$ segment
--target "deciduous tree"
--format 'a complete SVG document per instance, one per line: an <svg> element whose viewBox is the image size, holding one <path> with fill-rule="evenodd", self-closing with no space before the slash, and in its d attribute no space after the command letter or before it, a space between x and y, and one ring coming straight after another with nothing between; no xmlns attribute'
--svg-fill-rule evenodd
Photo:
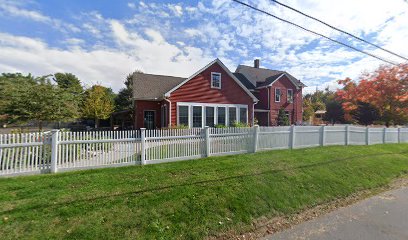
<svg viewBox="0 0 408 240"><path fill-rule="evenodd" d="M108 119L114 110L114 98L111 89L104 87L100 85L95 85L86 91L86 95L84 103L83 112L85 118L91 118L95 120L95 128L99 128L99 123L101 119Z"/></svg>
<svg viewBox="0 0 408 240"><path fill-rule="evenodd" d="M24 76L21 74L3 74L1 81L5 83L2 92L2 99L6 98L7 100L3 109L4 113L8 115L8 119L14 122L25 122L33 120L37 121L41 132L42 128L43 122L54 121L64 121L78 117L78 108L74 103L74 96L58 86L51 83L48 76L39 77L35 78L31 75Z"/></svg>
<svg viewBox="0 0 408 240"><path fill-rule="evenodd" d="M358 110L359 103L366 103L377 109L379 117L387 126L393 123L396 124L402 124L408 122L408 64L404 64L397 66L382 66L372 73L368 73L361 75L359 83L352 81L349 77L338 82L343 85L343 89L337 91L337 98L342 101L342 106L345 112L345 115L349 120L357 118L352 113Z"/></svg>

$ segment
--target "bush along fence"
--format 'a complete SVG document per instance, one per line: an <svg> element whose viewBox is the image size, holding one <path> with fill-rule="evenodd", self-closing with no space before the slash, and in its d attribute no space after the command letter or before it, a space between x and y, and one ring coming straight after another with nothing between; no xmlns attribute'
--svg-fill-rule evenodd
<svg viewBox="0 0 408 240"><path fill-rule="evenodd" d="M70 170L143 164L141 165L192 159L211 156L235 154L277 149L288 149L332 145L364 145L408 142L408 128L374 128L351 126L299 126L265 127L256 126L251 128L205 128L158 130L110 131L84 132L63 132L56 130L46 133L8 134L0 135L0 176L9 176L25 174L64 172Z"/></svg>

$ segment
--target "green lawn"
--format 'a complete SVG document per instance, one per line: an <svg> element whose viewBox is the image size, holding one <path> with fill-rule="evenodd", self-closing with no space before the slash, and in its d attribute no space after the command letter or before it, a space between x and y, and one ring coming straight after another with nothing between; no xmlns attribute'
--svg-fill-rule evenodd
<svg viewBox="0 0 408 240"><path fill-rule="evenodd" d="M164 164L71 172L60 174L0 179L0 235L2 239L19 239L23 238L42 239L114 239L130 238L135 239L199 239L231 230L246 231L250 229L252 220L263 216L270 217L295 213L305 208L343 197L364 189L375 188L385 185L395 178L408 173L408 144L387 144L389 145L323 147L295 150L282 150L204 159Z"/></svg>

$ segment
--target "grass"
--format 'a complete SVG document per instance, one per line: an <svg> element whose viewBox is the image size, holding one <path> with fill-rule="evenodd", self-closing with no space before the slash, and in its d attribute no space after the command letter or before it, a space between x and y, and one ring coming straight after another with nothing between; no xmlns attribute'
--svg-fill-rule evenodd
<svg viewBox="0 0 408 240"><path fill-rule="evenodd" d="M121 239L125 238L140 239L200 239L231 230L248 231L253 220L260 217L271 217L292 214L313 206L348 196L360 190L375 188L385 185L395 178L408 173L408 144L388 144L388 145L324 147L294 150L283 150L212 158L165 164L82 171L59 174L0 179L0 236L4 239Z"/></svg>

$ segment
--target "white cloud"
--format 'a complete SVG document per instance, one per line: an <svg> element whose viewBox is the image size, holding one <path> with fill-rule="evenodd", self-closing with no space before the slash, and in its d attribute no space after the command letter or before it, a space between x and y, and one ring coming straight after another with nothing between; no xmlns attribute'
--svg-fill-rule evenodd
<svg viewBox="0 0 408 240"><path fill-rule="evenodd" d="M186 77L211 61L212 57L206 56L201 49L189 46L175 45L168 43L160 33L151 29L145 29L146 38L127 30L119 21L111 20L112 36L118 44L117 48L110 47L101 49L87 50L80 47L83 41L75 38L68 38L66 42L77 46L69 49L52 48L41 40L4 33L0 33L0 72L16 72L31 73L35 75L45 75L57 72L71 72L78 76L85 84L89 85L99 83L112 88L116 91L123 87L123 80L127 74L137 69L150 73L172 75Z"/></svg>
<svg viewBox="0 0 408 240"><path fill-rule="evenodd" d="M181 17L183 14L183 10L182 6L178 5L170 4L168 6L171 11L176 15L174 16Z"/></svg>
<svg viewBox="0 0 408 240"><path fill-rule="evenodd" d="M46 24L50 25L59 30L63 32L70 32L77 33L81 31L79 28L72 24L64 22L58 19L55 19L45 15L38 11L26 9L20 6L20 2L16 1L17 2L7 1L3 1L0 5L0 14L2 13L14 17L25 18L29 20Z"/></svg>
<svg viewBox="0 0 408 240"><path fill-rule="evenodd" d="M28 10L20 8L16 5L14 5L10 2L2 2L0 5L0 11L1 11L15 17L22 17L30 19L34 21L48 23L49 23L53 20L50 17L46 16L41 13L37 11L32 10Z"/></svg>
<svg viewBox="0 0 408 240"><path fill-rule="evenodd" d="M135 3L131 2L130 2L127 4L129 8L133 9L137 8L136 7Z"/></svg>

